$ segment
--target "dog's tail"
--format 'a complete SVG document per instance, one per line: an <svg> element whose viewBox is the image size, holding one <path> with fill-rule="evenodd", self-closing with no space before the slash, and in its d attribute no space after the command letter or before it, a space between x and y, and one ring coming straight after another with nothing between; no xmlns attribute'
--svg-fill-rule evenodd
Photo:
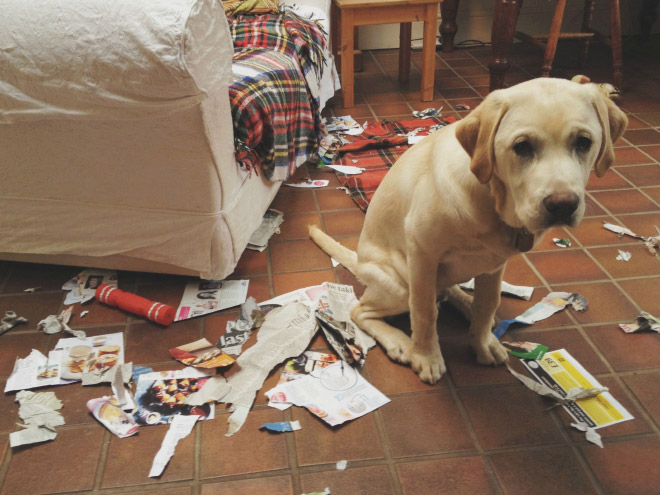
<svg viewBox="0 0 660 495"><path fill-rule="evenodd" d="M317 227L316 225L310 225L308 229L311 239L325 252L348 269L351 273L356 274L357 266L357 253L339 243Z"/></svg>

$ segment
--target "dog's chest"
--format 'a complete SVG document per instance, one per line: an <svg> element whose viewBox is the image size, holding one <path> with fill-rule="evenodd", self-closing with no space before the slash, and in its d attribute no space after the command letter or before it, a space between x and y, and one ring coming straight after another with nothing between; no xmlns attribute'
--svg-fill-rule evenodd
<svg viewBox="0 0 660 495"><path fill-rule="evenodd" d="M440 260L437 277L437 285L439 290L445 289L455 284L465 282L479 275L496 271L506 263L508 257L483 249L467 250L463 249L450 251L445 253Z"/></svg>

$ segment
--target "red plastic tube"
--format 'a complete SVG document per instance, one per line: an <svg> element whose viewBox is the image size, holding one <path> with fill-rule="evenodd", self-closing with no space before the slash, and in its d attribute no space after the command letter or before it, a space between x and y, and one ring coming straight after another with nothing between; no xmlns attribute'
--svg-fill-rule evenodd
<svg viewBox="0 0 660 495"><path fill-rule="evenodd" d="M95 295L96 299L111 306L115 306L131 313L143 316L150 320L165 326L170 325L174 320L176 311L173 307L157 302L151 301L135 294L123 291L106 284L101 284L96 290Z"/></svg>

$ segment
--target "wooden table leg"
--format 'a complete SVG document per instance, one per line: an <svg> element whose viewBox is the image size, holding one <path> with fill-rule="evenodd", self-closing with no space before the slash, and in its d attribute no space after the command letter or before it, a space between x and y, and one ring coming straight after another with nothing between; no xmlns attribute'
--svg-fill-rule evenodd
<svg viewBox="0 0 660 495"><path fill-rule="evenodd" d="M422 74L421 91L421 101L433 101L434 82L436 46L437 30L437 3L426 5L426 13L424 23L423 46Z"/></svg>
<svg viewBox="0 0 660 495"><path fill-rule="evenodd" d="M515 28L522 0L494 0L494 11L491 34L492 52L492 56L489 63L490 79L490 91L502 88L504 84L504 76L510 65L509 53L513 43Z"/></svg>
<svg viewBox="0 0 660 495"><path fill-rule="evenodd" d="M442 51L446 53L453 52L454 40L457 29L456 19L459 0L444 0L441 4L441 18L440 33L442 37Z"/></svg>
<svg viewBox="0 0 660 495"><path fill-rule="evenodd" d="M341 79L343 99L343 107L350 108L354 106L354 9L340 9L340 26L341 31L340 35L341 43L340 49L341 55Z"/></svg>
<svg viewBox="0 0 660 495"><path fill-rule="evenodd" d="M619 0L610 0L611 34L611 42L613 66L613 77L614 85L622 90L623 78L622 42L620 19L620 9Z"/></svg>
<svg viewBox="0 0 660 495"><path fill-rule="evenodd" d="M412 22L402 22L400 25L400 37L399 60L399 81L405 83L410 80L411 47L412 29Z"/></svg>

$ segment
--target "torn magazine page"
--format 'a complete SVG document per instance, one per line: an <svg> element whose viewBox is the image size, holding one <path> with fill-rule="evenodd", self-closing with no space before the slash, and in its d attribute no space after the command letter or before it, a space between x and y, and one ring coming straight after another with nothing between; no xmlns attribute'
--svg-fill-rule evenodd
<svg viewBox="0 0 660 495"><path fill-rule="evenodd" d="M641 312L639 316L631 323L619 324L619 327L626 333L635 333L645 331L652 331L660 334L660 319L647 312Z"/></svg>
<svg viewBox="0 0 660 495"><path fill-rule="evenodd" d="M249 282L248 280L203 281L191 281L186 285L182 299L178 308L175 321L180 321L199 316L215 312L242 304L246 300Z"/></svg>
<svg viewBox="0 0 660 495"><path fill-rule="evenodd" d="M69 327L68 323L71 317L73 308L69 307L68 309L64 310L58 315L50 315L38 323L38 329L47 334L53 334L63 332L69 333L78 338L85 338L86 336L85 332L81 330L74 330Z"/></svg>
<svg viewBox="0 0 660 495"><path fill-rule="evenodd" d="M175 416L170 423L170 427L163 440L162 444L153 461L151 469L149 473L149 477L159 477L163 472L169 461L174 454L177 445L180 440L186 437L191 433L194 426L200 417L192 415L190 416Z"/></svg>
<svg viewBox="0 0 660 495"><path fill-rule="evenodd" d="M73 381L61 379L60 368L62 360L62 352L55 350L49 352L49 356L47 357L33 348L31 352L26 358L18 358L15 363L13 370L5 385L4 393L15 391L24 390L47 386L62 385L73 383Z"/></svg>
<svg viewBox="0 0 660 495"><path fill-rule="evenodd" d="M263 317L261 311L254 298L250 297L241 305L239 317L237 320L227 322L225 335L221 336L217 344L226 354L239 355L242 350L242 346L249 338L251 334L251 330L258 324L260 326L261 322L255 322L255 318L260 319Z"/></svg>
<svg viewBox="0 0 660 495"><path fill-rule="evenodd" d="M303 288L287 293L281 295L258 304L262 310L267 311L276 307L280 307L292 302L300 302L308 306L315 308L321 295L327 291L327 287L325 284L311 286Z"/></svg>
<svg viewBox="0 0 660 495"><path fill-rule="evenodd" d="M241 371L230 377L228 381L231 388L221 401L232 405L233 414L228 419L229 426L227 436L231 436L241 428L254 401L258 390L262 387L265 380L272 369L289 358L300 355L307 347L318 328L314 316L312 308L298 302L293 302L269 312L257 335L257 342L240 356L237 361Z"/></svg>
<svg viewBox="0 0 660 495"><path fill-rule="evenodd" d="M310 189L327 187L329 184L329 180L323 180L317 179L313 180L309 178L301 178L298 182L294 183L286 183L285 185L290 187L301 188L306 188Z"/></svg>
<svg viewBox="0 0 660 495"><path fill-rule="evenodd" d="M585 297L575 293L559 292L552 292L547 295L540 301L520 315L513 319L500 321L493 333L498 340L508 329L512 324L517 323L528 325L547 318L569 305L576 311L585 311L588 307L588 303Z"/></svg>
<svg viewBox="0 0 660 495"><path fill-rule="evenodd" d="M365 168L355 166L345 165L335 165L332 164L328 165L324 165L329 168L335 171L347 175L357 175L363 173L365 170Z"/></svg>
<svg viewBox="0 0 660 495"><path fill-rule="evenodd" d="M122 409L115 397L100 397L102 398L92 399L87 402L87 407L91 414L112 433L120 438L125 438L133 435L137 433L139 428L133 417Z"/></svg>
<svg viewBox="0 0 660 495"><path fill-rule="evenodd" d="M335 426L360 417L391 401L388 398L365 380L356 369L343 362L339 362L320 370L317 376L310 374L304 376L300 379L278 385L265 393L272 402L289 403L306 408L312 413L331 426Z"/></svg>
<svg viewBox="0 0 660 495"><path fill-rule="evenodd" d="M1 335L18 325L26 323L29 321L23 317L19 317L15 312L11 311L6 311L4 316L0 322L0 335Z"/></svg>
<svg viewBox="0 0 660 495"><path fill-rule="evenodd" d="M368 350L376 345L376 341L362 330L350 319L350 309L358 303L352 286L326 282L328 291L320 296L317 310L315 314L319 324L325 336L332 347L340 356L343 360L350 364L356 363L363 364Z"/></svg>
<svg viewBox="0 0 660 495"><path fill-rule="evenodd" d="M192 366L198 368L212 369L231 365L235 360L226 354L220 349L209 342L205 337L194 342L170 349L169 352L173 358L187 366Z"/></svg>
<svg viewBox="0 0 660 495"><path fill-rule="evenodd" d="M604 222L604 227L609 230L616 233L621 237L625 235L644 241L644 244L650 254L657 255L656 249L660 249L660 228L655 226L658 235L654 236L645 237L638 234L625 227Z"/></svg>
<svg viewBox="0 0 660 495"><path fill-rule="evenodd" d="M23 421L25 429L20 431L11 433L9 436L11 447L52 440L57 436L55 429L56 426L60 426L65 424L63 416L58 412L63 406L62 402L55 396L54 392L39 392L21 391L16 394L16 401L20 403L19 412L19 416Z"/></svg>
<svg viewBox="0 0 660 495"><path fill-rule="evenodd" d="M287 422L266 423L261 425L260 429L266 429L269 431L278 432L290 432L300 430L301 428L299 421L285 421Z"/></svg>
<svg viewBox="0 0 660 495"><path fill-rule="evenodd" d="M123 332L84 338L63 338L58 341L55 348L62 351L61 376L65 379L81 381L84 373L93 372L99 374L105 370L124 363Z"/></svg>
<svg viewBox="0 0 660 495"><path fill-rule="evenodd" d="M70 305L78 303L84 303L93 299L97 288L102 284L106 284L111 286L117 288L118 284L117 272L114 270L109 270L92 268L88 268L80 272L76 277L66 282L61 289L69 291L64 301L64 305Z"/></svg>
<svg viewBox="0 0 660 495"><path fill-rule="evenodd" d="M595 429L634 419L632 415L576 360L564 349L549 352L539 361L523 359L522 363L538 382L555 392L560 397L559 401L574 421L584 423L591 428Z"/></svg>
<svg viewBox="0 0 660 495"><path fill-rule="evenodd" d="M350 115L345 116L326 117L325 125L327 132L339 132L354 135L360 135L363 131L362 126L355 121Z"/></svg>
<svg viewBox="0 0 660 495"><path fill-rule="evenodd" d="M279 227L282 223L284 219L283 213L277 210L269 209L265 213L260 225L251 236L248 242L247 248L253 250L260 251L264 251L268 245L269 240L275 233L279 233Z"/></svg>
<svg viewBox="0 0 660 495"><path fill-rule="evenodd" d="M295 358L288 360L285 364L279 380L278 385L286 382L299 379L307 374L315 372L341 360L335 354L322 353L314 351L306 351L302 354ZM286 410L293 404L285 403L275 403L270 400L268 406L281 410Z"/></svg>
<svg viewBox="0 0 660 495"><path fill-rule="evenodd" d="M533 287L523 286L518 286L510 284L502 280L501 286L501 290L502 294L510 295L526 300L530 300L533 293L534 289ZM458 284L460 287L467 290L474 290L474 279L472 279L467 282Z"/></svg>
<svg viewBox="0 0 660 495"><path fill-rule="evenodd" d="M215 408L213 404L207 403L197 406L186 404L186 398L203 388L204 384L210 379L209 371L189 367L181 370L156 372L140 375L137 384L135 398L138 405L138 409L134 416L136 421L140 425L166 424L179 415L187 416L194 415L200 416L200 420L213 419Z"/></svg>

